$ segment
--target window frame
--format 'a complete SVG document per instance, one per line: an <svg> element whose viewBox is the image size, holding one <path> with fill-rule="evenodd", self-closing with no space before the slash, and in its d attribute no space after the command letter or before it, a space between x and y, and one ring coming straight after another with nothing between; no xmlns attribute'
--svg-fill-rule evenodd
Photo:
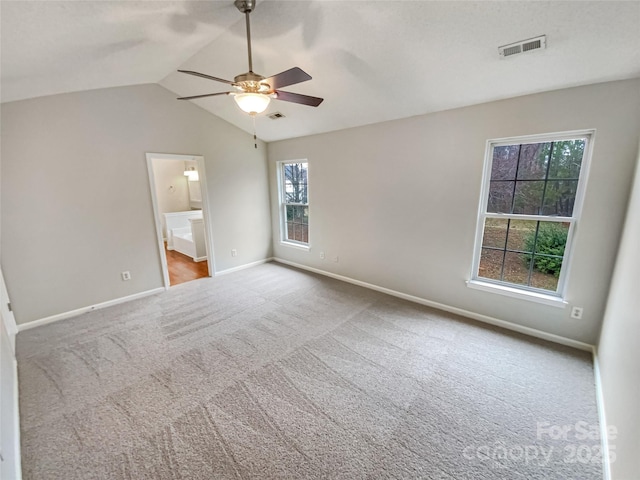
<svg viewBox="0 0 640 480"><path fill-rule="evenodd" d="M564 299L573 256L575 234L582 212L584 198L593 149L595 133L593 129L491 139L486 142L484 166L478 211L471 274L467 283L469 287L514 297L527 299L550 305L564 307L567 303ZM574 139L585 139L585 147L580 169L575 199L571 216L561 216L502 213L493 213L487 212L494 152L495 147L553 142ZM489 218L508 220L531 220L541 222L551 222L568 223L569 227L562 265L556 289L552 291L525 285L520 285L504 281L478 276L481 257L485 220Z"/></svg>
<svg viewBox="0 0 640 480"><path fill-rule="evenodd" d="M309 178L309 163L307 159L299 159L295 160L283 160L277 162L278 195L279 203L280 244L300 248L306 250L310 249L311 230L310 221L307 224L307 242L303 242L293 239L288 239L287 220L287 216L286 212L287 206L305 206L309 211L308 215L310 220L310 199ZM287 202L285 189L286 181L284 169L286 165L292 164L306 164L307 172L307 203L295 203Z"/></svg>

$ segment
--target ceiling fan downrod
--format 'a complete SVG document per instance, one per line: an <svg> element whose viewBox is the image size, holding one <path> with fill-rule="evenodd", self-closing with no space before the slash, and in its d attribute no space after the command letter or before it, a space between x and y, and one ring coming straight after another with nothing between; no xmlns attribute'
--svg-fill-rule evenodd
<svg viewBox="0 0 640 480"><path fill-rule="evenodd" d="M249 72L253 73L252 57L251 40L250 18L250 14L255 6L255 0L235 0L234 4L240 12L245 14L246 26L248 57Z"/></svg>

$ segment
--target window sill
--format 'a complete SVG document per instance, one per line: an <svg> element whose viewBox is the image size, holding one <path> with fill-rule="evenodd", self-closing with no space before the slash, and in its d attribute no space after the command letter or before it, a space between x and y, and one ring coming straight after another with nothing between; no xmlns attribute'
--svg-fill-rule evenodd
<svg viewBox="0 0 640 480"><path fill-rule="evenodd" d="M541 293L522 290L517 288L476 280L470 280L466 282L468 287L475 289L489 292L538 303L559 308L565 308L568 303L560 297L553 295L549 295Z"/></svg>
<svg viewBox="0 0 640 480"><path fill-rule="evenodd" d="M307 245L290 242L284 241L280 241L280 245L288 247L290 247L308 252L311 248Z"/></svg>

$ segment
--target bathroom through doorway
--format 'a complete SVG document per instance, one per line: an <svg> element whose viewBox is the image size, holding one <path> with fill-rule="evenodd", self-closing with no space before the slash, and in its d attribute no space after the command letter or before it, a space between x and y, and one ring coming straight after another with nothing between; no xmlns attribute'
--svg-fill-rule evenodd
<svg viewBox="0 0 640 480"><path fill-rule="evenodd" d="M211 226L208 208L208 200L204 160L202 156L170 154L147 153L147 163L159 253L162 266L165 288L212 275L214 271Z"/></svg>

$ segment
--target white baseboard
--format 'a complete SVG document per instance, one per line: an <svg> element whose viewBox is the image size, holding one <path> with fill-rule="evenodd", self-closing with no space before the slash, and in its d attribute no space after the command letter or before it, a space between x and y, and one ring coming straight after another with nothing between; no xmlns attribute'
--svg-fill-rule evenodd
<svg viewBox="0 0 640 480"><path fill-rule="evenodd" d="M201 262L209 259L208 258L207 256L206 256L202 256L204 257L199 257L193 258L193 261L196 262Z"/></svg>
<svg viewBox="0 0 640 480"><path fill-rule="evenodd" d="M218 276L227 274L242 270L273 261L275 257L269 257L264 259L253 262L235 267L215 272L213 276Z"/></svg>
<svg viewBox="0 0 640 480"><path fill-rule="evenodd" d="M160 287L155 289L124 297L119 298L101 303L62 313L40 319L22 324L17 325L17 331L19 332L69 318L91 311L126 302L151 295L168 290L164 287ZM273 256L268 258L217 272L214 272L214 276L223 275L273 261Z"/></svg>
<svg viewBox="0 0 640 480"><path fill-rule="evenodd" d="M17 327L19 332L69 318L77 316L81 314L119 304L148 296L163 292L167 289L163 287L158 288L123 297L118 298L97 304L58 314L33 321L18 325Z"/></svg>
<svg viewBox="0 0 640 480"><path fill-rule="evenodd" d="M365 282L311 267L286 260L274 256L273 261L309 271L377 291L413 302L459 315L513 331L567 346L586 351L592 352L594 347L589 344L521 325L451 306L400 292Z"/></svg>
<svg viewBox="0 0 640 480"><path fill-rule="evenodd" d="M606 413L604 397L602 386L597 347L594 346L593 351L593 358L597 408L599 420L602 456L603 480L611 480L611 469L609 453L608 430L608 425L606 419Z"/></svg>

